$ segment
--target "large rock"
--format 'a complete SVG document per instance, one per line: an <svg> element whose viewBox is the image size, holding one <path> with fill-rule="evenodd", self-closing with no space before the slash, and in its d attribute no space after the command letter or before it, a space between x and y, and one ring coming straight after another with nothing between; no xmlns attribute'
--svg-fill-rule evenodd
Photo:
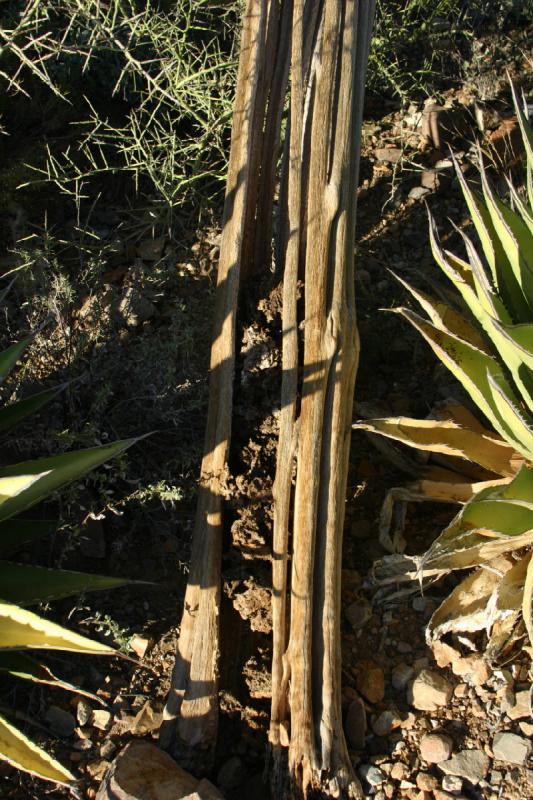
<svg viewBox="0 0 533 800"><path fill-rule="evenodd" d="M515 734L507 732L500 732L495 735L493 741L493 752L496 759L510 763L520 765L525 764L531 751L531 743L526 739Z"/></svg>
<svg viewBox="0 0 533 800"><path fill-rule="evenodd" d="M170 756L152 744L145 742L131 742L122 750L109 769L99 789L96 800L186 800L223 800L223 796L208 780L199 780L178 766Z"/></svg>
<svg viewBox="0 0 533 800"><path fill-rule="evenodd" d="M427 669L423 669L415 679L412 688L412 704L416 709L428 711L433 711L448 705L451 699L453 692L453 688L446 678L437 672Z"/></svg>
<svg viewBox="0 0 533 800"><path fill-rule="evenodd" d="M474 749L461 751L450 759L439 764L439 769L446 774L457 776L464 778L474 785L478 784L486 775L490 765L490 761L487 755L481 750Z"/></svg>

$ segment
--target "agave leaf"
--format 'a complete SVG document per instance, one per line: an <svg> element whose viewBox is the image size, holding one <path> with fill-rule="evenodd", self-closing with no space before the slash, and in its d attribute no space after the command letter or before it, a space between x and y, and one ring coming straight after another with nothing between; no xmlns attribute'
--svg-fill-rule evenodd
<svg viewBox="0 0 533 800"><path fill-rule="evenodd" d="M494 404L505 426L512 433L509 441L514 442L514 446L526 459L533 460L533 420L527 418L524 412L520 412L517 399L513 397L509 390L508 384L502 376L488 374L488 384L493 398Z"/></svg>
<svg viewBox="0 0 533 800"><path fill-rule="evenodd" d="M42 407L55 398L60 391L62 391L67 384L40 392L20 401L4 407L0 411L0 431L6 430L14 426L28 416L36 412Z"/></svg>
<svg viewBox="0 0 533 800"><path fill-rule="evenodd" d="M75 594L80 594L88 591L107 590L122 586L129 582L125 579L105 576L26 565L5 561L0 561L0 595L3 600L23 605L30 605L35 603L55 600Z"/></svg>
<svg viewBox="0 0 533 800"><path fill-rule="evenodd" d="M423 336L443 363L462 384L479 408L491 422L500 435L518 451L522 452L521 444L515 440L512 427L510 429L508 420L502 417L499 407L496 403L488 379L489 375L498 379L498 387L511 398L514 392L504 377L500 366L496 360L464 341L443 330L437 328L407 308L394 309L411 323Z"/></svg>
<svg viewBox="0 0 533 800"><path fill-rule="evenodd" d="M513 100L518 121L521 131L524 147L526 152L528 184L529 202L533 209L533 187L531 179L531 174L533 167L533 131L521 107L517 97L515 89L511 82L511 89L513 96Z"/></svg>
<svg viewBox="0 0 533 800"><path fill-rule="evenodd" d="M44 779L61 784L69 784L75 780L73 775L64 767L29 739L19 730L8 722L4 717L0 715L0 757L15 767Z"/></svg>
<svg viewBox="0 0 533 800"><path fill-rule="evenodd" d="M533 588L533 560L531 557L531 553L529 553L529 560L526 573L523 592L522 613L525 625L531 645L533 645L533 623L532 610Z"/></svg>
<svg viewBox="0 0 533 800"><path fill-rule="evenodd" d="M508 258L495 230L489 211L482 201L471 190L454 157L455 170L482 246L483 251L490 270L493 283L499 295L508 309L512 309L517 318L513 321L527 321L529 317L528 307L520 286L516 280Z"/></svg>
<svg viewBox="0 0 533 800"><path fill-rule="evenodd" d="M531 318L533 295L533 263L531 249L531 235L522 219L517 214L494 195L488 181L481 159L481 177L485 201L495 229L513 272L515 281L519 285L525 300L529 307L529 318Z"/></svg>
<svg viewBox="0 0 533 800"><path fill-rule="evenodd" d="M512 202L516 208L522 220L529 230L530 234L533 235L533 216L530 209L528 207L523 201L519 194L516 190L511 180L507 178L508 186Z"/></svg>
<svg viewBox="0 0 533 800"><path fill-rule="evenodd" d="M6 494L6 498L0 506L0 521L5 520L39 502L66 484L73 482L104 462L118 455L137 442L140 438L132 438L89 449L62 454L52 457L8 466L0 469L0 495ZM21 488L17 491L7 492L8 481L15 482L19 479ZM28 485L23 487L24 479L28 480ZM3 489L3 481L6 481L5 493Z"/></svg>
<svg viewBox="0 0 533 800"><path fill-rule="evenodd" d="M437 327L448 331L454 335L468 342L480 350L488 353L486 342L477 329L470 324L462 315L446 304L435 300L421 291L415 288L394 273L392 271L393 276L402 284L419 303L430 319L433 324Z"/></svg>
<svg viewBox="0 0 533 800"><path fill-rule="evenodd" d="M418 449L460 457L476 462L491 472L506 476L515 475L514 460L514 449L500 439L467 429L450 420L421 420L404 417L391 417L380 419L356 422L352 427L383 435Z"/></svg>
<svg viewBox="0 0 533 800"><path fill-rule="evenodd" d="M24 653L13 651L0 651L0 671L6 672L15 677L40 684L45 684L84 696L99 704L105 706L105 702L101 698L96 695L59 678L45 665L32 659Z"/></svg>
<svg viewBox="0 0 533 800"><path fill-rule="evenodd" d="M43 537L51 534L57 529L58 523L56 520L34 520L15 518L17 519L10 519L0 523L0 555L5 557L24 545Z"/></svg>
<svg viewBox="0 0 533 800"><path fill-rule="evenodd" d="M428 645L440 638L447 633L476 632L487 628L489 621L488 605L492 597L496 592L502 577L495 570L479 569L469 575L458 585L435 611L428 624L426 634Z"/></svg>
<svg viewBox="0 0 533 800"><path fill-rule="evenodd" d="M2 352L0 354L0 384L2 384L33 339L35 336L31 335L15 343Z"/></svg>
<svg viewBox="0 0 533 800"><path fill-rule="evenodd" d="M116 653L112 648L80 635L24 609L12 604L0 603L0 650L23 649L30 649L37 648L51 650L61 650L92 654L111 655Z"/></svg>

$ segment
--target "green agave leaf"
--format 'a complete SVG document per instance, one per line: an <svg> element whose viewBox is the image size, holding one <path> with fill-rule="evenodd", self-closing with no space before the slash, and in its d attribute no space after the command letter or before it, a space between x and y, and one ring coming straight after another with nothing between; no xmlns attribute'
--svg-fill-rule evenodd
<svg viewBox="0 0 533 800"><path fill-rule="evenodd" d="M521 131L524 146L526 153L527 162L533 167L533 131L523 111L519 101L513 84L511 82L511 88L515 110ZM533 208L533 202L531 204Z"/></svg>
<svg viewBox="0 0 533 800"><path fill-rule="evenodd" d="M403 285L418 302L436 327L447 330L454 335L473 345L478 349L488 353L486 342L475 327L470 324L464 317L449 306L443 302L435 300L410 284L391 271L396 280Z"/></svg>
<svg viewBox="0 0 533 800"><path fill-rule="evenodd" d="M533 469L524 463L511 482L502 488L498 490L495 494L505 499L514 500L524 500L528 502L533 502Z"/></svg>
<svg viewBox="0 0 533 800"><path fill-rule="evenodd" d="M9 673L11 676L40 684L50 685L88 698L100 705L105 705L104 701L96 695L59 678L45 665L28 656L24 653L15 651L0 651L0 671Z"/></svg>
<svg viewBox="0 0 533 800"><path fill-rule="evenodd" d="M78 634L16 605L0 602L0 650L40 649L69 651L83 653L105 655L112 655L116 654L113 649L105 645Z"/></svg>
<svg viewBox="0 0 533 800"><path fill-rule="evenodd" d="M26 349L33 340L34 336L30 335L19 342L15 343L5 350L0 353L0 384L3 383Z"/></svg>
<svg viewBox="0 0 533 800"><path fill-rule="evenodd" d="M15 767L38 777L61 784L69 784L75 780L73 774L29 739L19 730L8 722L4 717L0 715L0 757Z"/></svg>
<svg viewBox="0 0 533 800"><path fill-rule="evenodd" d="M29 397L0 409L0 432L11 428L28 416L36 412L45 405L57 396L58 393L64 389L67 384L40 392Z"/></svg>
<svg viewBox="0 0 533 800"><path fill-rule="evenodd" d="M481 160L481 174L484 197L496 232L510 264L516 281L520 287L525 300L529 307L530 319L533 303L533 243L532 236L526 225L518 215L495 196L491 189Z"/></svg>
<svg viewBox="0 0 533 800"><path fill-rule="evenodd" d="M0 469L0 521L6 520L39 502L61 487L78 479L99 465L123 452L144 437L139 437L118 441L111 444L37 460L8 466Z"/></svg>
<svg viewBox="0 0 533 800"><path fill-rule="evenodd" d="M483 252L490 269L492 280L499 295L506 307L513 312L515 322L529 321L529 309L521 289L514 275L511 264L495 230L489 211L483 202L470 189L457 163L454 158L456 174L458 178L473 221L482 246Z"/></svg>
<svg viewBox="0 0 533 800"><path fill-rule="evenodd" d="M520 411L516 400L513 396L503 376L492 375L488 374L488 382L494 403L502 420L510 431L517 450L528 460L533 460L533 421Z"/></svg>
<svg viewBox="0 0 533 800"><path fill-rule="evenodd" d="M533 235L533 212L524 202L516 190L511 180L507 177L507 182L512 202L516 208L522 220L527 227L531 235Z"/></svg>
<svg viewBox="0 0 533 800"><path fill-rule="evenodd" d="M76 594L80 594L88 591L107 590L122 586L130 582L126 579L39 567L4 561L0 561L0 595L3 600L23 605L30 605L40 601L45 602Z"/></svg>
<svg viewBox="0 0 533 800"><path fill-rule="evenodd" d="M498 387L505 387L505 392L511 398L514 392L505 379L498 363L490 356L447 332L437 328L407 308L399 308L394 310L400 314L416 328L428 342L436 354L461 383L479 408L487 417L501 436L519 452L523 452L520 443L516 441L512 430L496 404L488 379L489 375L498 378Z"/></svg>
<svg viewBox="0 0 533 800"><path fill-rule="evenodd" d="M34 520L15 518L17 519L10 519L0 523L0 556L4 556L9 555L16 550L24 545L48 535L52 534L57 529L58 523L56 520Z"/></svg>

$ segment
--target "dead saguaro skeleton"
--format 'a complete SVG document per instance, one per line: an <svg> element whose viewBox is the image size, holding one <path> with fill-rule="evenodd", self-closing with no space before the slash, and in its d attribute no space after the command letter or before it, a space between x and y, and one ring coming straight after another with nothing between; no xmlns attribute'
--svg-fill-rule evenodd
<svg viewBox="0 0 533 800"><path fill-rule="evenodd" d="M244 15L219 268L211 367L209 409L190 571L174 673L161 734L161 744L190 766L206 762L213 753L217 726L218 654L222 517L231 433L237 304L240 277L269 268L275 252L278 274L283 274L282 387L278 457L274 489L272 706L270 736L273 759L273 797L306 795L314 790L328 797L357 796L359 790L351 768L342 729L340 673L340 585L342 538L354 385L359 353L354 294L355 216L364 85L374 7L374 0L248 0ZM272 241L276 178L280 184L276 240ZM299 280L304 284L304 314L297 302ZM282 123L287 95L291 101L285 127Z"/></svg>

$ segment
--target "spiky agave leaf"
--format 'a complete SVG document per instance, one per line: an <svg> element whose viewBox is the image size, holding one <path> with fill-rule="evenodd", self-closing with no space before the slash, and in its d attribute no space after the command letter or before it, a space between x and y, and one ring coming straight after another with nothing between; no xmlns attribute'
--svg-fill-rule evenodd
<svg viewBox="0 0 533 800"><path fill-rule="evenodd" d="M4 717L0 715L0 757L15 767L41 778L61 784L68 785L74 781L74 777L71 772L64 767L28 738L19 730L8 722Z"/></svg>

